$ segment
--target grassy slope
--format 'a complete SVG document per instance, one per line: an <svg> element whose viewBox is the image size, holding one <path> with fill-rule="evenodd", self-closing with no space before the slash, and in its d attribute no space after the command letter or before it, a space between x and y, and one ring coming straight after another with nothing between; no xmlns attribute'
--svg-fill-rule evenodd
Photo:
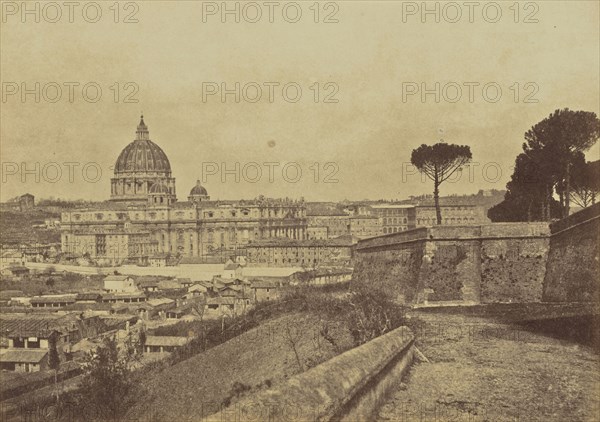
<svg viewBox="0 0 600 422"><path fill-rule="evenodd" d="M250 393L281 382L291 376L327 360L352 346L352 340L348 332L342 329L333 330L333 335L339 346L337 350L319 334L319 320L304 313L280 317L263 323L258 327L229 341L160 372L146 375L140 382L146 390L132 408L129 416L145 420L153 417L157 420L201 420L202 417L214 412L214 406L237 398L232 393L233 383L240 383L247 387L251 388ZM289 341L290 337L298 340L297 347L301 368Z"/></svg>
<svg viewBox="0 0 600 422"><path fill-rule="evenodd" d="M60 231L57 229L49 229L33 228L32 225L43 224L46 219L56 220L60 220L59 214L41 210L36 210L23 213L19 212L5 211L0 212L0 244L6 245L10 244L31 243L60 243Z"/></svg>
<svg viewBox="0 0 600 422"><path fill-rule="evenodd" d="M60 275L52 276L30 276L20 280L5 280L0 283L0 290L20 290L29 295L53 294L68 293L75 293L87 291L95 291L102 290L103 286L103 276L97 275L87 276L71 273L65 277ZM51 277L55 283L51 286L46 282Z"/></svg>

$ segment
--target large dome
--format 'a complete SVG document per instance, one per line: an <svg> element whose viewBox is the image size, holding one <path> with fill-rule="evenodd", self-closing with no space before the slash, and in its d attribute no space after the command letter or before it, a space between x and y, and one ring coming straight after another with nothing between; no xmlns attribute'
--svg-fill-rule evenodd
<svg viewBox="0 0 600 422"><path fill-rule="evenodd" d="M114 170L115 174L126 173L163 173L170 174L171 170L170 163L164 151L156 144L149 139L149 133L142 117L136 133L136 139L124 148L117 159Z"/></svg>
<svg viewBox="0 0 600 422"><path fill-rule="evenodd" d="M136 132L136 139L124 148L118 156L114 169L114 176L111 180L111 200L128 202L133 201L149 201L148 194L168 194L167 205L176 201L175 180L171 175L171 168L169 160L163 150L149 139L149 132L142 116ZM161 200L159 203L164 204Z"/></svg>

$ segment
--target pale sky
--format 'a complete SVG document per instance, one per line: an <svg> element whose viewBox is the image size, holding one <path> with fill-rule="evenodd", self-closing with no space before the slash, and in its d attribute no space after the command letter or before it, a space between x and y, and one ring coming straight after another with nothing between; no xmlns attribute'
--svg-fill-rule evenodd
<svg viewBox="0 0 600 422"><path fill-rule="evenodd" d="M462 17L455 24L456 9L439 2L440 22L432 15L421 16L421 2L379 1L352 1L321 3L316 24L313 1L298 3L303 15L294 24L295 9L286 2L276 2L272 24L262 1L262 18L251 24L257 10L240 3L240 24L230 14L222 24L220 11L203 19L203 8L221 7L221 2L179 1L120 2L119 22L115 24L114 1L97 2L103 13L97 23L84 20L82 2L75 8L71 24L67 6L55 24L56 11L40 3L40 23L36 23L34 14L21 16L21 2L2 2L1 67L2 92L0 129L2 169L1 200L28 192L40 197L101 200L109 197L112 168L120 151L133 140L142 110L152 139L163 148L171 163L179 200L184 200L204 169L216 170L203 184L213 199L253 198L259 195L324 200L398 198L432 192L432 184L416 175L401 173L414 147L439 141L470 145L475 163L471 181L466 173L457 183L444 183L441 194L475 193L480 189L504 189L521 146L524 132L556 109L566 107L600 113L600 13L598 1L549 1L527 2L479 2L470 23L469 8L461 6ZM234 89L236 82L247 88L238 104L233 95L203 97L203 82ZM81 86L90 83L99 85L103 93L96 103L85 101ZM281 88L290 82L303 89L297 103L286 102ZM440 83L440 101L433 95L407 95L409 89L433 89ZM35 91L35 83L40 82L40 102L36 104L34 93L21 98L22 87ZM238 183L230 173L222 182L223 164L235 172L236 161L240 167ZM21 174L21 162L33 171L39 162L39 183L35 174ZM136 87L135 103L124 103L124 97ZM66 162L78 163L71 183ZM262 100L251 103L257 85L262 87ZM62 96L52 104L56 83L62 87ZM71 103L66 84L77 83ZM334 170L336 183L325 183L324 178ZM91 5L84 16L93 21L96 12ZM270 183L267 163L277 163ZM269 103L269 81L275 85L273 101ZM115 83L119 83L120 101L114 102ZM99 180L93 184L96 166L103 170ZM133 11L137 23L122 22ZM598 159L597 147L588 153L588 159ZM87 182L80 171L86 163L89 172ZM319 103L314 102L316 82L320 88ZM337 23L322 22L330 13ZM323 102L329 93L338 103ZM263 170L259 182L254 163ZM460 86L463 96L452 104ZM503 90L496 103L496 86ZM287 181L281 169L288 162L287 173ZM287 92L293 98L296 89L292 86ZM303 172L294 184L297 168ZM496 19L496 4L503 14ZM474 92L470 102L469 84Z"/></svg>

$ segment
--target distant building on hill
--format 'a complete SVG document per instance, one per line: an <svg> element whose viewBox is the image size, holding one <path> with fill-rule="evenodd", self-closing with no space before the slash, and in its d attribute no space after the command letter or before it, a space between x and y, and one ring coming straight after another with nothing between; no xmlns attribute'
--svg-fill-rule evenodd
<svg viewBox="0 0 600 422"><path fill-rule="evenodd" d="M342 236L334 239L323 240L283 241L268 241L252 243L246 248L249 265L262 265L274 267L303 267L312 268L323 265L330 265L343 266L350 262L352 255L352 248L356 239L350 236Z"/></svg>
<svg viewBox="0 0 600 422"><path fill-rule="evenodd" d="M8 201L1 204L1 211L17 211L22 212L30 210L35 207L35 199L34 195L27 193L13 198Z"/></svg>
<svg viewBox="0 0 600 422"><path fill-rule="evenodd" d="M307 212L307 219L308 227L311 228L312 236L314 240L322 239L323 237L322 233L324 232L328 233L326 238L333 238L350 234L350 216L342 211L327 209L320 209Z"/></svg>

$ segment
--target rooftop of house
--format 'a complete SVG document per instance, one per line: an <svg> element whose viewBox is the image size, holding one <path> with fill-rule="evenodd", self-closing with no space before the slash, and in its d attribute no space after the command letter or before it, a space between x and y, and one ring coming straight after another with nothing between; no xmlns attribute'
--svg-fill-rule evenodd
<svg viewBox="0 0 600 422"><path fill-rule="evenodd" d="M175 301L173 299L165 298L154 298L156 299L151 299L147 301L147 304L154 307L162 305L173 304Z"/></svg>
<svg viewBox="0 0 600 422"><path fill-rule="evenodd" d="M151 309L151 307L145 302L139 302L127 303L120 302L116 303L107 304L110 305L111 310L117 311L122 310L120 311L126 310L133 311L141 309Z"/></svg>
<svg viewBox="0 0 600 422"><path fill-rule="evenodd" d="M173 290L177 289L181 289L183 286L178 281L174 280L163 280L158 283L158 288L161 289L166 290L173 289Z"/></svg>
<svg viewBox="0 0 600 422"><path fill-rule="evenodd" d="M183 346L190 342L191 338L187 337L171 336L147 336L145 344L147 346Z"/></svg>
<svg viewBox="0 0 600 422"><path fill-rule="evenodd" d="M227 285L225 286L224 286L219 289L219 293L228 290L238 292L242 291L242 287L237 285Z"/></svg>
<svg viewBox="0 0 600 422"><path fill-rule="evenodd" d="M265 289L278 288L280 284L276 282L271 280L257 280L252 282L251 288L254 289Z"/></svg>
<svg viewBox="0 0 600 422"><path fill-rule="evenodd" d="M196 303L186 303L188 304L181 305L175 308L169 310L168 313L183 314L189 310L192 309L195 304Z"/></svg>
<svg viewBox="0 0 600 422"><path fill-rule="evenodd" d="M111 309L111 303L101 303L95 302L91 303L87 302L74 302L76 303L71 303L62 308L66 311L107 311Z"/></svg>
<svg viewBox="0 0 600 422"><path fill-rule="evenodd" d="M182 284L193 284L193 283L190 278L177 278L176 281Z"/></svg>
<svg viewBox="0 0 600 422"><path fill-rule="evenodd" d="M4 315L0 321L0 332L8 337L31 337L48 338L54 331L67 332L77 328L76 319L73 315L62 316L56 315L37 315L13 316Z"/></svg>
<svg viewBox="0 0 600 422"><path fill-rule="evenodd" d="M101 299L103 295L103 293L97 292L84 292L82 293L78 293L76 297L77 302L78 301L96 301Z"/></svg>
<svg viewBox="0 0 600 422"><path fill-rule="evenodd" d="M9 349L4 353L0 355L0 362L19 363L38 363L46 356L48 352L44 350L26 349Z"/></svg>
<svg viewBox="0 0 600 422"><path fill-rule="evenodd" d="M240 280L231 278L224 278L219 276L215 276L212 280L213 285L229 285L238 284Z"/></svg>
<svg viewBox="0 0 600 422"><path fill-rule="evenodd" d="M231 297L216 297L214 298L209 298L206 302L207 305L222 305L220 304L227 305L234 305L235 303L235 298Z"/></svg>
<svg viewBox="0 0 600 422"><path fill-rule="evenodd" d="M116 293L107 293L102 295L102 300L120 299L135 298L139 298L146 297L144 293L143 292L139 292L123 293L120 292Z"/></svg>
<svg viewBox="0 0 600 422"><path fill-rule="evenodd" d="M77 299L78 294L67 294L63 295L49 295L35 296L31 298L31 303L74 303Z"/></svg>

